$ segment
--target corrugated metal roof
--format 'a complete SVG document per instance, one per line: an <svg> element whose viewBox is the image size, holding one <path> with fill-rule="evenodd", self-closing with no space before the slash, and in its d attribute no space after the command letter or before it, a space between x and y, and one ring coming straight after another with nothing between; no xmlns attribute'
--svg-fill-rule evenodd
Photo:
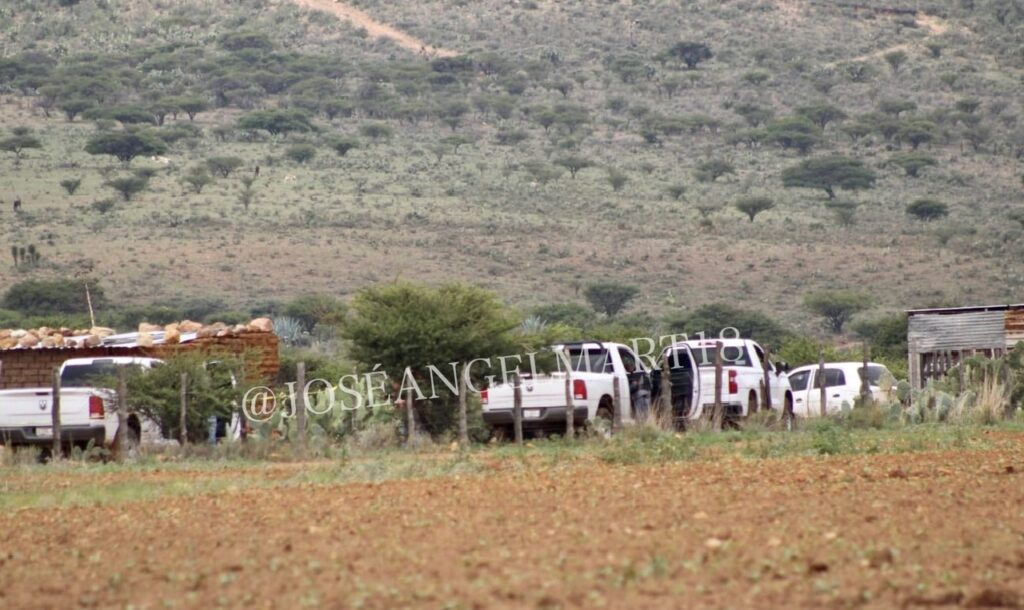
<svg viewBox="0 0 1024 610"><path fill-rule="evenodd" d="M911 351L917 353L926 353L945 350L1003 348L1006 344L1005 315L1004 310L992 311L959 311L957 315L920 313L910 317L908 321L908 341Z"/></svg>
<svg viewBox="0 0 1024 610"><path fill-rule="evenodd" d="M939 308L932 308L908 310L905 312L910 316L916 316L922 314L958 314L968 312L1020 310L1024 310L1024 304L999 304L995 305L972 306Z"/></svg>

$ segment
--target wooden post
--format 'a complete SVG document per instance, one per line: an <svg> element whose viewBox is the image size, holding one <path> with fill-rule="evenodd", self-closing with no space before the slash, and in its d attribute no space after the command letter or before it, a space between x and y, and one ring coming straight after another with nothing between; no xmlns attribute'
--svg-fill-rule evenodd
<svg viewBox="0 0 1024 610"><path fill-rule="evenodd" d="M715 343L714 364L714 403L712 416L716 422L720 421L722 414L723 406L722 401L723 379L723 356L722 352L723 346L723 342L719 341Z"/></svg>
<svg viewBox="0 0 1024 610"><path fill-rule="evenodd" d="M127 366L118 366L117 413L118 426L116 432L114 445L116 448L116 459L123 460L125 456L125 444L127 436Z"/></svg>
<svg viewBox="0 0 1024 610"><path fill-rule="evenodd" d="M770 352L770 348L764 347L763 377L762 408L764 411L768 411L772 409L771 385Z"/></svg>
<svg viewBox="0 0 1024 610"><path fill-rule="evenodd" d="M661 382L659 402L660 401L658 417L668 417L670 422L674 423L674 416L672 400L673 400L673 389L671 377L671 369L668 362L670 358L666 357L662 363L661 376ZM664 421L659 421L660 425Z"/></svg>
<svg viewBox="0 0 1024 610"><path fill-rule="evenodd" d="M460 448L465 449L469 449L468 422L468 409L467 405L468 395L468 390L465 378L465 375L460 375L458 388L459 390L459 440Z"/></svg>
<svg viewBox="0 0 1024 610"><path fill-rule="evenodd" d="M819 362L818 377L819 381L820 415L824 418L827 414L827 392L825 374L825 365L824 348L819 348Z"/></svg>
<svg viewBox="0 0 1024 610"><path fill-rule="evenodd" d="M613 379L613 414L611 430L614 435L622 430L621 408L621 399L620 378L616 375Z"/></svg>
<svg viewBox="0 0 1024 610"><path fill-rule="evenodd" d="M862 347L862 358L861 381L860 389L861 405L863 407L871 406L872 398L870 387L868 371L869 353L869 346L865 340Z"/></svg>
<svg viewBox="0 0 1024 610"><path fill-rule="evenodd" d="M179 423L180 429L180 443L182 448L186 447L188 442L187 435L187 408L188 372L182 372L180 379L180 419Z"/></svg>
<svg viewBox="0 0 1024 610"><path fill-rule="evenodd" d="M565 381L565 395L566 423L565 438L570 440L574 438L574 411L572 385L571 375L567 369Z"/></svg>
<svg viewBox="0 0 1024 610"><path fill-rule="evenodd" d="M520 446L523 444L522 409L522 392L518 373L512 373L513 393L513 420L514 436L516 444Z"/></svg>
<svg viewBox="0 0 1024 610"><path fill-rule="evenodd" d="M958 357L958 364L959 390L962 395L964 388L964 379L965 369L964 354L963 350L959 350Z"/></svg>
<svg viewBox="0 0 1024 610"><path fill-rule="evenodd" d="M414 407L414 396L412 388L408 388L405 399L405 404L407 420L407 434L406 445L411 446L415 443L417 432Z"/></svg>
<svg viewBox="0 0 1024 610"><path fill-rule="evenodd" d="M305 447L306 435L306 413L305 394L306 374L304 361L296 363L296 379L297 391L294 400L294 405L296 420L296 438L298 443L301 447Z"/></svg>
<svg viewBox="0 0 1024 610"><path fill-rule="evenodd" d="M61 388L60 367L54 367L52 374L52 392L51 411L52 433L52 460L60 459L61 453Z"/></svg>

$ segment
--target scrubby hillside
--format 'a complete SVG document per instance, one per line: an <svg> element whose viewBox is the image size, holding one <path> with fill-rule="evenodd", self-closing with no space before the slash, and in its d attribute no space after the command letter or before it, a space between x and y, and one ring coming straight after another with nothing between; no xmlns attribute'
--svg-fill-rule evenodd
<svg viewBox="0 0 1024 610"><path fill-rule="evenodd" d="M135 303L215 296L241 307L309 292L339 294L398 277L423 281L459 279L493 288L521 307L580 300L581 288L605 278L641 288L633 309L661 315L711 302L731 302L803 325L802 297L825 288L846 288L869 294L878 312L932 304L1020 300L1024 277L1022 88L1024 8L1011 0L834 3L802 1L571 3L548 1L351 2L352 6L427 44L417 52L336 17L283 1L61 0L0 6L0 102L3 235L15 251L0 272L0 286L23 279L89 273L103 279L108 295ZM129 132L137 136L128 164L115 158ZM431 46L460 54L441 58Z"/></svg>

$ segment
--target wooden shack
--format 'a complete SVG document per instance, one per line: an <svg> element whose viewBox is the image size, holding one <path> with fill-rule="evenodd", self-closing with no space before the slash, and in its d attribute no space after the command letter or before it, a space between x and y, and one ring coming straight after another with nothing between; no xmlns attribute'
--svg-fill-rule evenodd
<svg viewBox="0 0 1024 610"><path fill-rule="evenodd" d="M1024 339L1024 304L922 309L908 311L908 358L910 382L914 388L922 388L928 379L939 378L965 358L976 355L991 357L1000 357Z"/></svg>

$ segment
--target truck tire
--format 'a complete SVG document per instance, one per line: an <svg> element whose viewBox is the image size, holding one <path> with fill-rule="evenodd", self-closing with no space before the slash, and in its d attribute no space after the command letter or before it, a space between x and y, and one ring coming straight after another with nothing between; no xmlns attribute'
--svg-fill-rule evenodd
<svg viewBox="0 0 1024 610"><path fill-rule="evenodd" d="M755 391L751 391L748 396L747 415L752 415L758 411L759 404L758 397Z"/></svg>

